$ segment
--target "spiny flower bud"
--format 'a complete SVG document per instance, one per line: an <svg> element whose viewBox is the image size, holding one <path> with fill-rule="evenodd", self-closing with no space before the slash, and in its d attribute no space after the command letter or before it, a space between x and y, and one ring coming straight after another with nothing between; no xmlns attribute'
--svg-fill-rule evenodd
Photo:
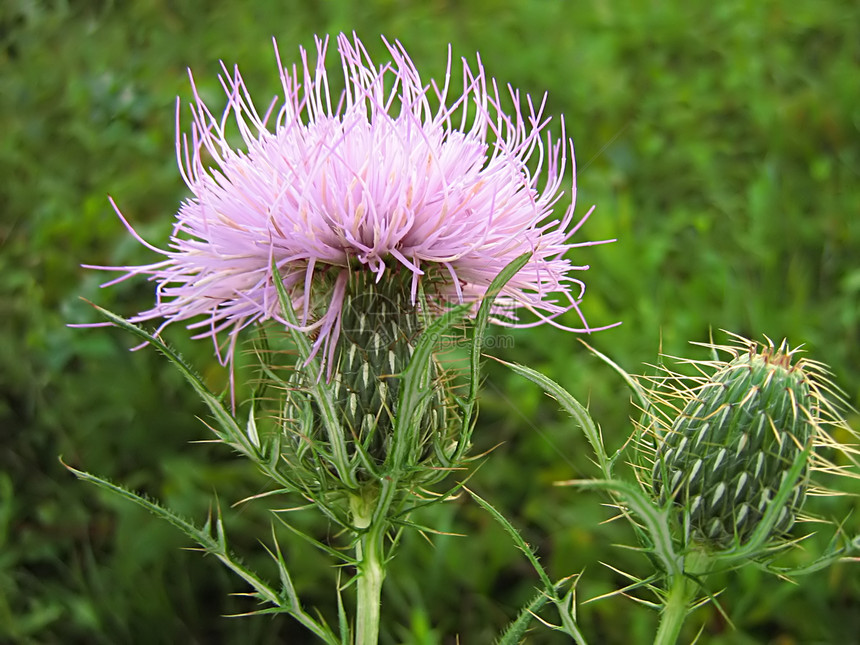
<svg viewBox="0 0 860 645"><path fill-rule="evenodd" d="M707 367L705 378L697 378L695 386L669 389L663 381L662 402L675 397L672 407L682 411L672 420L656 419L664 429L657 441L651 476L651 487L654 495L663 505L670 500L682 510L694 540L719 548L744 542L753 533L784 483L796 461L811 442L816 443L827 433L820 432L822 410L827 418L832 408L822 396L822 365L803 359L791 362L797 350L790 350L784 341L778 348L770 343L766 346L742 339L742 347L709 346L731 352L733 360L696 363ZM805 499L812 460L808 458L800 475L791 484L791 494L778 512L770 536L780 536L790 529Z"/></svg>
<svg viewBox="0 0 860 645"><path fill-rule="evenodd" d="M400 376L408 365L423 328L419 309L409 301L409 293L400 280L389 280L374 284L372 276L357 274L354 292L345 296L341 333L336 352L337 370L333 378L333 391L345 426L353 442L360 444L364 451L379 465L385 460L393 428L400 388ZM448 435L445 392L439 380L440 367L434 363L430 367L431 401L421 420L417 438L418 460L427 457L431 451L433 437Z"/></svg>
<svg viewBox="0 0 860 645"><path fill-rule="evenodd" d="M422 310L412 302L409 287L411 276L408 272L395 273L378 282L368 272L355 272L347 284L342 313L340 333L332 355L330 387L350 466L357 471L357 481L364 481L384 465L391 450L403 374L425 329ZM427 381L428 403L418 423L398 439L407 442L406 453L409 464L416 467L415 474L424 466L429 466L420 480L427 481L440 473L439 469L456 438L459 419L448 412L449 400L448 386L436 361L432 358ZM309 458L329 453L331 446L319 409L306 392L309 376L298 366L294 375L284 425L297 455L310 467Z"/></svg>

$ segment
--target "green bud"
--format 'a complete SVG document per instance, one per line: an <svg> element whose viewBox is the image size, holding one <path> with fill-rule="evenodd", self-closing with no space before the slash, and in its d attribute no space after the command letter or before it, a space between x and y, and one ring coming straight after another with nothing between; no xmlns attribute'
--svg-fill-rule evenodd
<svg viewBox="0 0 860 645"><path fill-rule="evenodd" d="M422 311L411 302L409 271L389 274L377 284L372 274L357 272L352 276L344 298L339 337L333 353L330 389L346 447L348 467L356 472L356 479L361 482L385 475L386 462L391 451L403 373L409 365L415 347L424 331ZM437 457L446 454L455 441L458 418L449 412L449 392L441 368L435 360L430 366L427 387L428 403L419 422L397 438L407 443L405 453L411 475L422 482L438 477L444 464ZM301 432L295 432L295 424L289 424L289 432L297 455L311 467L310 461L329 453L329 440L318 409L306 392L308 378L298 366L293 379L294 387L286 418L305 419Z"/></svg>
<svg viewBox="0 0 860 645"><path fill-rule="evenodd" d="M423 328L419 310L411 303L409 291L400 280L390 279L374 285L372 276L361 275L353 293L348 293L345 299L340 337L335 355L335 371L333 379L333 392L347 432L353 445L358 444L376 464L383 465L390 447L400 390L400 376L408 365ZM431 400L419 424L414 443L415 460L419 462L431 456L433 438L447 434L446 392L439 378L442 369L435 362L430 367Z"/></svg>
<svg viewBox="0 0 860 645"><path fill-rule="evenodd" d="M792 353L784 342L779 348L749 342L744 352L732 347L734 357L730 362L709 363L714 372L692 389L675 391L683 405L676 405L681 411L658 442L651 475L652 492L661 503L671 501L682 510L693 539L716 548L744 542L758 526L797 459L816 437L819 407L818 389L811 380L802 360L792 363ZM806 496L810 463L808 459L800 476L790 483L792 493L779 511L771 533L773 537L783 534L791 528Z"/></svg>

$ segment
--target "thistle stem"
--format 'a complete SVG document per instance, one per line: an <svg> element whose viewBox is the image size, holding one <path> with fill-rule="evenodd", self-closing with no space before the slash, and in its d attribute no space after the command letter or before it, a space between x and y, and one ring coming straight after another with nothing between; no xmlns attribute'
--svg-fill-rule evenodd
<svg viewBox="0 0 860 645"><path fill-rule="evenodd" d="M373 512L379 499L377 495L367 497L357 495L350 498L350 506L353 524L360 532L355 548L357 568L357 608L355 637L354 641L356 645L376 645L378 641L382 584L385 576L384 561L385 518L378 519L374 524Z"/></svg>
<svg viewBox="0 0 860 645"><path fill-rule="evenodd" d="M691 603L700 584L692 576L706 574L710 567L710 559L707 554L702 551L693 551L685 557L684 570L670 577L670 585L661 616L660 624L653 645L674 645L678 639L684 622L689 612Z"/></svg>

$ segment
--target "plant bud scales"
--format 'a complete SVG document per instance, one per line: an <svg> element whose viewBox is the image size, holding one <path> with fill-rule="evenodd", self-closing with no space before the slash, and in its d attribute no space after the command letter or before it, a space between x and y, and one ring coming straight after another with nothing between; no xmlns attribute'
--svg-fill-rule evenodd
<svg viewBox="0 0 860 645"><path fill-rule="evenodd" d="M685 511L694 539L720 547L746 540L756 528L798 456L812 438L815 427L808 378L801 368L790 365L790 355L768 347L760 353L751 350L722 365L713 376L692 392L682 410L659 444L652 472L652 487L655 495L663 504L670 499ZM807 465L774 523L773 534L778 535L790 529L806 494Z"/></svg>
<svg viewBox="0 0 860 645"><path fill-rule="evenodd" d="M409 365L414 349L424 330L421 308L411 302L408 277L404 271L398 276L389 275L378 283L365 272L356 272L351 278L344 299L340 332L333 357L334 368L331 380L331 392L346 441L349 459L358 469L358 480L367 480L371 475L368 470L384 467L391 446L403 373ZM428 387L430 399L417 427L407 435L409 462L415 466L430 465L438 447L450 444L456 432L457 422L448 412L447 389L442 381L441 368L435 361L430 367ZM309 445L326 448L326 435L314 403L303 394L301 369L297 368L293 382L296 387L287 418L299 418L298 407L309 407L313 410L302 433L293 433L293 445L297 455L306 460L310 457Z"/></svg>

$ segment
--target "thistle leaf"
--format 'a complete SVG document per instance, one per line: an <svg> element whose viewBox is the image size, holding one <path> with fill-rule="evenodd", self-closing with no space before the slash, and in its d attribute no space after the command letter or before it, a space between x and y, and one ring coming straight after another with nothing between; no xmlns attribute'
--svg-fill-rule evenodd
<svg viewBox="0 0 860 645"><path fill-rule="evenodd" d="M607 356L597 350L581 339L578 340L595 356L605 363L620 375L627 384L638 403L646 412L652 405L645 388L630 374Z"/></svg>
<svg viewBox="0 0 860 645"><path fill-rule="evenodd" d="M517 529L496 509L487 501L482 498L473 491L464 487L464 488L480 506L486 510L503 528L513 540L518 549L523 552L538 575L547 592L554 595L556 585L550 579L545 569L543 568L533 550L522 537Z"/></svg>
<svg viewBox="0 0 860 645"><path fill-rule="evenodd" d="M237 562L227 550L220 515L216 520L216 537L213 537L210 530L202 530L189 521L174 512L143 496L90 473L78 470L64 463L63 465L79 479L95 484L99 487L134 503L174 526L199 545L205 551L213 555L250 584L262 599L279 607L283 606L283 601L273 589L267 585L252 572ZM212 525L207 521L207 529Z"/></svg>
<svg viewBox="0 0 860 645"><path fill-rule="evenodd" d="M599 430L586 408L581 404L566 390L556 382L537 371L519 364L506 362L496 359L516 373L528 379L538 385L559 403L565 411L573 417L582 429L595 453L602 472L606 479L611 479L611 463L606 453Z"/></svg>
<svg viewBox="0 0 860 645"><path fill-rule="evenodd" d="M216 420L218 427L213 429L220 440L240 452L250 457L256 461L259 456L257 449L248 437L242 430L233 416L224 406L218 397L209 390L192 368L182 358L176 351L160 339L112 312L97 305L93 305L100 314L115 325L131 333L154 347L171 361L175 365L186 381L190 383L201 399L206 405Z"/></svg>
<svg viewBox="0 0 860 645"><path fill-rule="evenodd" d="M504 287L529 260L533 254L529 252L521 255L508 264L492 281L486 291L474 320L472 341L470 349L470 365L469 392L465 403L464 430L470 426L480 383L480 371L481 349L493 303Z"/></svg>
<svg viewBox="0 0 860 645"><path fill-rule="evenodd" d="M516 619L509 624L507 628L497 640L496 645L519 645L523 640L528 629L536 614L551 598L541 589L530 602L521 609Z"/></svg>
<svg viewBox="0 0 860 645"><path fill-rule="evenodd" d="M666 510L656 507L654 503L639 487L623 481L615 480L572 480L565 482L558 482L557 485L569 485L587 489L599 489L608 490L618 493L624 500L628 506L643 522L653 543L652 548L654 554L660 561L666 572L672 575L680 575L683 570L683 558L675 550L669 523L669 515Z"/></svg>
<svg viewBox="0 0 860 645"><path fill-rule="evenodd" d="M220 511L215 522L216 537L211 536L212 522L208 519L204 531L176 513L145 497L116 484L87 472L76 469L60 461L66 468L77 477L134 503L174 526L199 545L203 551L214 556L255 590L254 595L261 600L275 606L250 613L288 613L328 645L340 645L341 641L323 621L314 619L302 610L286 570L286 565L278 548L278 563L284 586L284 595L278 593L228 551Z"/></svg>

